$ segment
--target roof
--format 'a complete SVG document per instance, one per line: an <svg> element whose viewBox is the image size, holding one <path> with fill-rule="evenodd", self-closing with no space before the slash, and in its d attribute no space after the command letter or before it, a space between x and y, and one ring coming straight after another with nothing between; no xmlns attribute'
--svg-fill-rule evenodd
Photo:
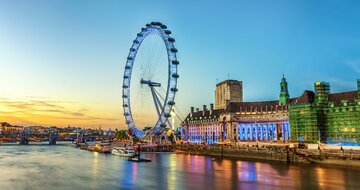
<svg viewBox="0 0 360 190"><path fill-rule="evenodd" d="M342 100L345 100L351 102L349 103L354 103L358 95L358 92L356 91L351 91L347 92L335 93L329 94L329 96L328 100L331 102L333 102L337 104L340 104Z"/></svg>
<svg viewBox="0 0 360 190"><path fill-rule="evenodd" d="M233 102L229 103L229 104L226 108L226 112L237 112L241 110L246 111L244 110L249 110L252 106L252 108L259 107L263 107L265 108L266 106L270 108L271 107L279 106L278 105L278 100L273 100L275 101L270 101L252 102Z"/></svg>
<svg viewBox="0 0 360 190"><path fill-rule="evenodd" d="M291 98L288 102L288 104L298 104L303 103L314 102L315 98L315 93L313 91L305 90L301 96L296 98Z"/></svg>
<svg viewBox="0 0 360 190"><path fill-rule="evenodd" d="M227 80L220 82L215 85L217 86L228 83L229 84L231 85L236 84L242 84L242 81L234 80Z"/></svg>
<svg viewBox="0 0 360 190"><path fill-rule="evenodd" d="M262 106L263 111L267 107L270 109L276 107L276 106L281 109L281 107L287 107L285 106L279 106L279 100L275 100L271 101L248 102L231 102L227 105L226 109L218 109L214 110L210 116L210 111L206 110L204 116L202 110L193 113L189 113L186 118L196 118L214 116L219 117L221 113L238 112L241 110L244 111L254 111L252 109L257 109L259 112ZM339 105L343 99L353 104L357 99L358 93L357 91L348 91L350 92L333 93L329 94L329 102L333 102ZM294 98L289 99L287 104L293 104L310 103L315 101L315 93L309 90L305 90L301 96Z"/></svg>
<svg viewBox="0 0 360 190"><path fill-rule="evenodd" d="M217 110L213 110L212 114L210 116L210 110L206 110L204 116L203 113L202 109L201 111L193 112L192 115L193 118L199 117L203 117L214 116L219 117L222 112L224 112L224 109L215 109ZM189 113L188 117L189 117L191 113Z"/></svg>

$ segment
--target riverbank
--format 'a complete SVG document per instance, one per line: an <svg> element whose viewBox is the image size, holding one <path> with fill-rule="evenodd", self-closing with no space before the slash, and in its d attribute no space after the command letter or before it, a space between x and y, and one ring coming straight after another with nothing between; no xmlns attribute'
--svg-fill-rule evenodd
<svg viewBox="0 0 360 190"><path fill-rule="evenodd" d="M360 151L355 147L345 147L329 146L317 148L312 144L302 148L297 148L300 147L296 144L268 143L244 142L243 143L231 144L216 144L212 145L192 144L161 145L155 144L148 144L129 146L127 147L136 149L140 147L141 152L173 152L179 154L202 155L215 157L237 159L255 161L275 161L289 163L314 164L318 164L335 166L358 167L360 168ZM115 143L111 143L110 148L124 146L124 144Z"/></svg>
<svg viewBox="0 0 360 190"><path fill-rule="evenodd" d="M171 148L173 152L180 154L200 155L204 155L216 157L221 157L234 158L246 160L271 161L277 161L291 163L322 164L326 165L347 166L351 166L360 167L360 150L331 150L309 149L303 149L281 145L273 144L275 145L269 145L265 147L261 147L257 146L251 147L227 145L191 145L185 144L183 145L173 145Z"/></svg>

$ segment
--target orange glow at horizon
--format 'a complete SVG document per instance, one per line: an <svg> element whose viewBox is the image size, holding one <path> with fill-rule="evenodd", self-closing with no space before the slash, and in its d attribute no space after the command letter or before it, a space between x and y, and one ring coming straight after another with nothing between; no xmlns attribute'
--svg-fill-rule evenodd
<svg viewBox="0 0 360 190"><path fill-rule="evenodd" d="M121 112L122 112L121 106L117 111L113 108L105 108L95 104L86 104L78 102L65 101L55 100L47 98L35 97L10 98L0 97L0 122L7 122L13 125L29 126L33 125L66 127L67 125L89 128L99 128L100 126L104 129L113 128L123 129L126 128Z"/></svg>

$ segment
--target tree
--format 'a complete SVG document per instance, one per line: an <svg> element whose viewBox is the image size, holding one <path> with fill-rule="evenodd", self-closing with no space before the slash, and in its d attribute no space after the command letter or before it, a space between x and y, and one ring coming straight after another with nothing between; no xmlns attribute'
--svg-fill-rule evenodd
<svg viewBox="0 0 360 190"><path fill-rule="evenodd" d="M121 140L125 139L129 139L128 135L126 134L127 132L127 130L120 130L116 132L115 137L117 139L121 139Z"/></svg>

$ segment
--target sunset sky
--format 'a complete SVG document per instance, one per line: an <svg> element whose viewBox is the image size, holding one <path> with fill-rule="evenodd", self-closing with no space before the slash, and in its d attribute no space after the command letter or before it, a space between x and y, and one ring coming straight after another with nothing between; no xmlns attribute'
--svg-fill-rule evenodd
<svg viewBox="0 0 360 190"><path fill-rule="evenodd" d="M0 120L21 125L51 125L64 126L71 125L95 128L125 128L121 99L123 70L128 52L136 35L145 24L152 21L160 21L166 24L173 33L179 53L179 92L176 97L176 104L184 117L192 106L199 107L214 102L215 82L230 78L244 81L244 101L274 100L278 98L280 77L285 74L289 84L289 89L291 97L300 96L304 89L312 90L314 81L330 81L332 92L356 90L356 79L360 77L360 2L356 1L212 1L205 0L193 1L133 1L37 0L0 0Z"/></svg>

